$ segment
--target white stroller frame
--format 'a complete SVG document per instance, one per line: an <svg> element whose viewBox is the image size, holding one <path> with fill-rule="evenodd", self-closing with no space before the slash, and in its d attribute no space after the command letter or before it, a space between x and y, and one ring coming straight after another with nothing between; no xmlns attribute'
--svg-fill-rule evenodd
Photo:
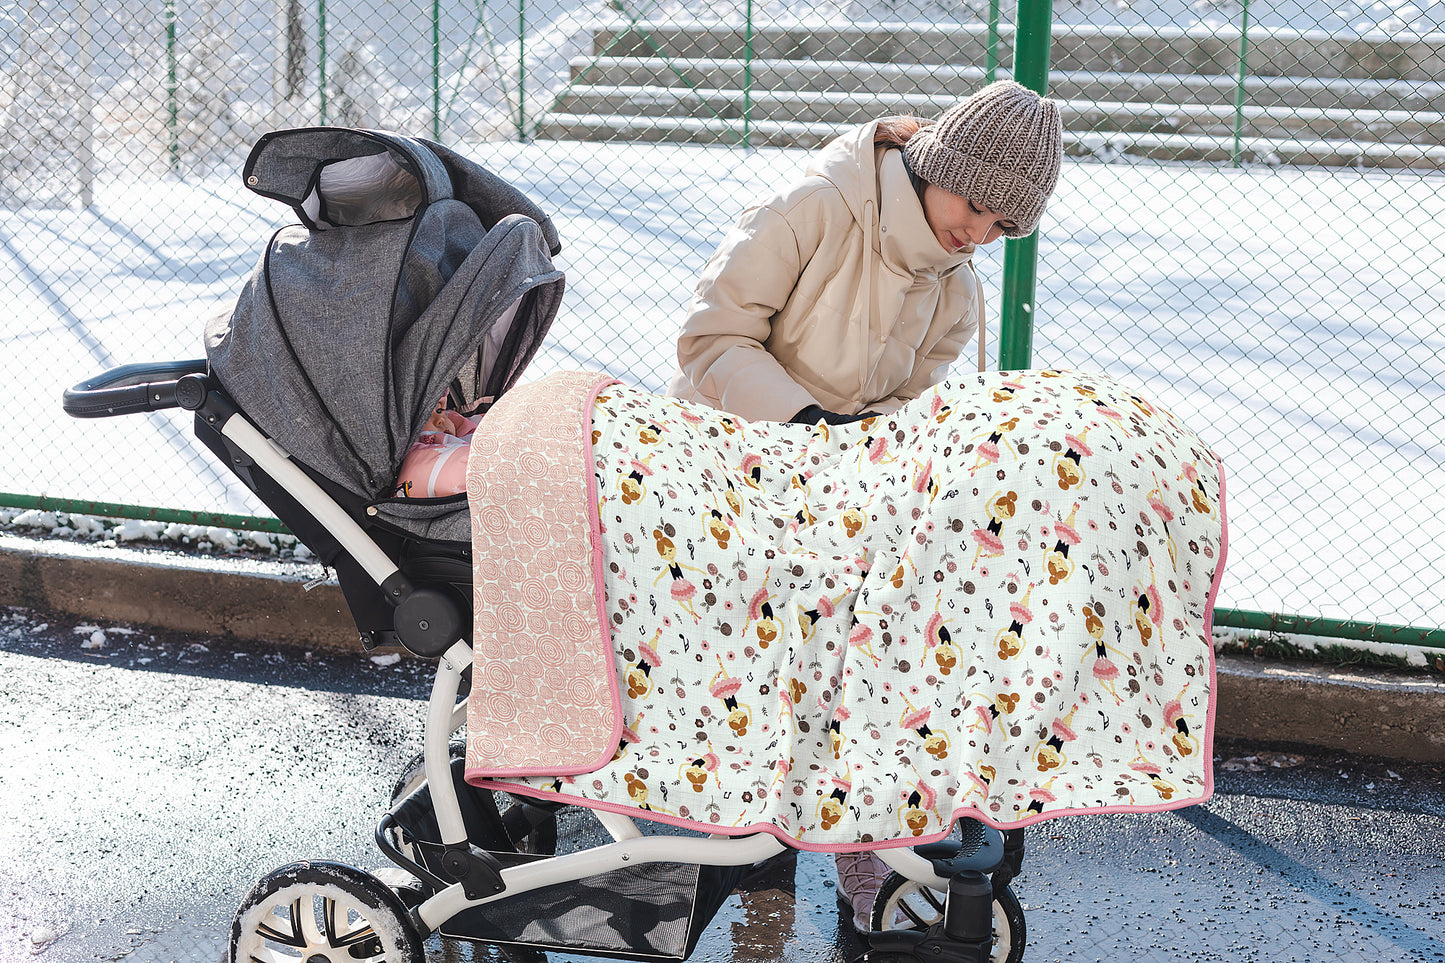
<svg viewBox="0 0 1445 963"><path fill-rule="evenodd" d="M613 841L591 848L505 867L469 839L452 773L451 737L466 721L466 701L461 698L472 650L456 629L470 623L453 598L426 586L413 587L399 565L318 482L248 419L208 373L205 360L121 366L65 391L65 410L75 417L101 417L179 407L195 412L198 433L208 426L233 450L232 467L250 461L328 532L395 606L395 635L412 654L438 661L425 718L423 768L444 850L443 863L451 879L430 878L446 884L409 906L372 876L337 863L292 864L262 880L238 912L231 932L233 954L246 927L255 925L255 908L287 906L301 883L326 896L329 914L349 906L377 936L376 961L422 963L420 941L462 912L548 887L646 863L682 863L716 867L748 867L785 851L785 842L770 834L698 837L644 835L630 815L589 809ZM918 848L890 847L874 851L897 875L891 903L879 896L869 958L967 963L1020 960L1024 941L1022 910L1008 886L1022 862L1022 829L1005 833L973 823L982 833L973 852L948 851L948 841ZM931 917L896 916L909 884L948 895ZM385 819L376 834L388 856L398 862L394 847L385 845ZM623 954L573 947L576 952ZM384 926L377 914L394 917ZM413 862L407 870L427 872Z"/></svg>

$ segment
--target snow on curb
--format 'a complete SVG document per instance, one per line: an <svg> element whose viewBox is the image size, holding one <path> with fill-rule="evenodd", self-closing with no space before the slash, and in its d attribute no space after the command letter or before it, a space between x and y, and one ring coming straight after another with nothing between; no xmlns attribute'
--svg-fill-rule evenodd
<svg viewBox="0 0 1445 963"><path fill-rule="evenodd" d="M129 543L149 543L182 547L206 553L225 554L244 550L299 561L312 561L316 556L292 535L240 530L221 527L135 519L119 519L36 509L0 508L0 529L12 528L105 545Z"/></svg>

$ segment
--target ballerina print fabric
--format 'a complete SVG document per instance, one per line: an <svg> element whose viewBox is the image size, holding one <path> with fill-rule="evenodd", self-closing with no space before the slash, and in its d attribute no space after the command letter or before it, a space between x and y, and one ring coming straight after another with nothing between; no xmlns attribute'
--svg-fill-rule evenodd
<svg viewBox="0 0 1445 963"><path fill-rule="evenodd" d="M590 730L585 751L552 757L537 749L536 730L511 732L497 719L469 718L468 779L507 776L514 791L558 797L720 833L772 832L802 848L839 850L910 844L941 836L963 814L1006 828L1068 813L1169 809L1201 802L1212 793L1212 608L1226 553L1222 468L1216 456L1172 414L1110 377L1064 370L983 374L943 384L893 414L837 428L752 422L592 376L513 389L590 418L591 502L587 538L598 562L595 645L608 653L607 688L590 689L591 707L574 713L571 732ZM531 655L515 660L499 638L479 646L471 705L517 694L487 691L486 679L510 679L545 667ZM590 403L558 404L562 384ZM477 500L517 498L476 487Z"/></svg>

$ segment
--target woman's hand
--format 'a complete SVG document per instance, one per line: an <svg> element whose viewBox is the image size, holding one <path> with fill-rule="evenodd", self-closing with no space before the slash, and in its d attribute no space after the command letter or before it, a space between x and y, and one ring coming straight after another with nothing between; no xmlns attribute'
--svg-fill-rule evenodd
<svg viewBox="0 0 1445 963"><path fill-rule="evenodd" d="M855 414L845 414L826 410L815 404L805 407L798 412L786 423L795 424L815 424L821 421L833 426L852 423L877 416L877 412L867 411Z"/></svg>

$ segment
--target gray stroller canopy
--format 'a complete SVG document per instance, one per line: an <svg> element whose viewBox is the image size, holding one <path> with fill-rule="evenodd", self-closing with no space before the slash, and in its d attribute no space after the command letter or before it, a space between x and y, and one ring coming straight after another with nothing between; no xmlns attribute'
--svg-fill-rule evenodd
<svg viewBox="0 0 1445 963"><path fill-rule="evenodd" d="M248 189L291 205L302 222L273 234L231 313L207 323L204 340L211 372L258 427L307 468L370 503L389 496L402 460L438 401L449 391L452 405L466 412L480 411L517 381L556 316L565 283L550 259L561 247L549 218L519 191L482 167L436 144L385 132L321 127L271 132L257 141L242 171Z"/></svg>

